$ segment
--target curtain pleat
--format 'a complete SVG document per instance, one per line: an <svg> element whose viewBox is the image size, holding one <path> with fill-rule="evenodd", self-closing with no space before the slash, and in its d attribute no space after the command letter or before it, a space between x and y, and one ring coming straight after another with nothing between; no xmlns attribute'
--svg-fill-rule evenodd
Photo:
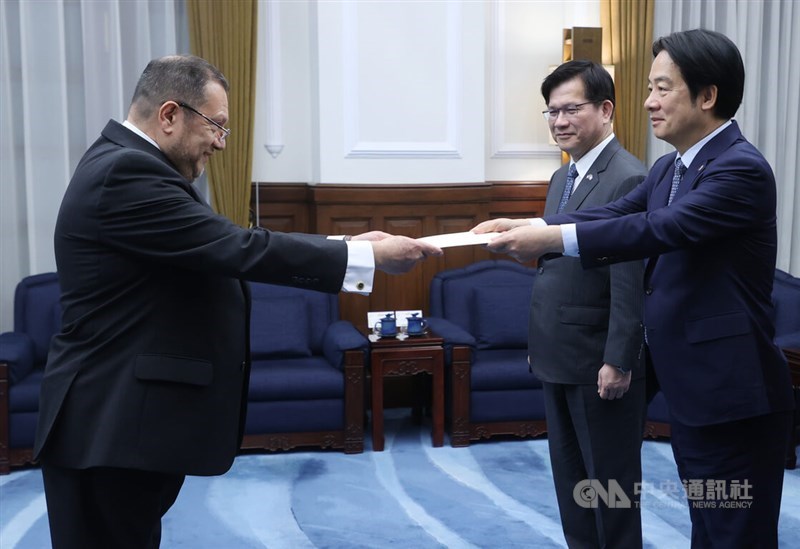
<svg viewBox="0 0 800 549"><path fill-rule="evenodd" d="M651 47L653 39L653 24L654 0L641 0L633 2L626 0L600 0L601 16L601 25L603 29L603 63L614 66L617 104L614 127L615 133L621 144L634 155L645 162L647 149L648 119L643 105L647 92L647 79L651 62Z"/></svg>
<svg viewBox="0 0 800 549"><path fill-rule="evenodd" d="M188 0L187 5L191 51L218 67L230 82L229 103L229 125L231 132L224 152L214 155L208 165L208 175L213 204L216 210L241 226L247 226L251 186L253 131L255 112L255 90L257 50L257 12L258 2L254 0L238 0L234 2L207 0Z"/></svg>

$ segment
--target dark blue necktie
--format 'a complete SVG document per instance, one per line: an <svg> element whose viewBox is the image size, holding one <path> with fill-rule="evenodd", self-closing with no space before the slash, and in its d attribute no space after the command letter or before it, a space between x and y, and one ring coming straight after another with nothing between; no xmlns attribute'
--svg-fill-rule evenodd
<svg viewBox="0 0 800 549"><path fill-rule="evenodd" d="M558 208L557 213L561 213L569 199L572 192L573 186L578 174L575 163L570 165L570 167L567 176L565 188L560 201Z"/></svg>
<svg viewBox="0 0 800 549"><path fill-rule="evenodd" d="M683 176L687 168L683 164L680 158L681 157L677 157L675 163L675 168L671 187L668 201L668 205L670 205L676 193L681 182Z"/></svg>

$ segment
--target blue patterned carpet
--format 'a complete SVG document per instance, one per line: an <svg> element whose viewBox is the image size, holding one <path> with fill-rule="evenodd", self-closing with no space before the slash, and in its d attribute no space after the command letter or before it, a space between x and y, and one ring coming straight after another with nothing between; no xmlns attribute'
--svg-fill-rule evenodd
<svg viewBox="0 0 800 549"><path fill-rule="evenodd" d="M406 415L396 414L386 417L386 451L347 456L338 452L301 452L239 456L230 472L220 477L188 477L177 503L164 519L163 548L332 548L463 548L564 547L552 483L546 440L475 443L467 449L431 448L429 427L414 425ZM643 452L645 490L642 505L645 546L656 549L687 548L690 529L688 513L668 442L645 442ZM40 470L29 468L0 478L0 549L38 549L50 546ZM797 547L800 536L800 470L786 472L780 528L781 548Z"/></svg>

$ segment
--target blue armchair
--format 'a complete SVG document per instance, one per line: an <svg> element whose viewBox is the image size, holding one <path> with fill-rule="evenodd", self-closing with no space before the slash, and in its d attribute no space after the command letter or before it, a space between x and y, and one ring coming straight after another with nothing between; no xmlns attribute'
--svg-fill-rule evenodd
<svg viewBox="0 0 800 549"><path fill-rule="evenodd" d="M359 453L363 451L364 416L364 367L368 351L368 339L349 322L339 319L338 296L302 289L251 282L252 303L250 348L252 362L243 448L248 449L286 450L301 446L316 446L326 448L343 448L346 453Z"/></svg>
<svg viewBox="0 0 800 549"><path fill-rule="evenodd" d="M14 302L14 331L0 334L0 474L8 473L11 466L25 465L33 462L32 453L39 406L39 389L52 336L61 328L60 292L57 275L53 272L25 277L16 287Z"/></svg>
<svg viewBox="0 0 800 549"><path fill-rule="evenodd" d="M772 298L775 309L775 326L776 330L775 343L783 349L793 348L800 349L800 279L776 268Z"/></svg>
<svg viewBox="0 0 800 549"><path fill-rule="evenodd" d="M537 436L546 432L541 382L530 372L527 357L528 316L534 279L534 270L511 261L488 260L457 269L440 272L431 280L429 328L444 339L446 376L446 409L452 446L468 446L471 441L496 435Z"/></svg>
<svg viewBox="0 0 800 549"><path fill-rule="evenodd" d="M792 428L792 434L786 457L786 469L795 469L797 464L796 448L800 441L800 378L800 334L800 279L780 270L776 269L772 298L775 310L775 343L783 349L791 367L796 409L794 413L794 420Z"/></svg>

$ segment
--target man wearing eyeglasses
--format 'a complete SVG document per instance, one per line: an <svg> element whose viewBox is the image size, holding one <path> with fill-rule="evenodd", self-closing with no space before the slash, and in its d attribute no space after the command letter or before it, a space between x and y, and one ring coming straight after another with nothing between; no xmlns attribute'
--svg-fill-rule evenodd
<svg viewBox="0 0 800 549"><path fill-rule="evenodd" d="M374 231L345 241L321 237L244 229L212 211L192 186L213 154L223 150L228 136L228 83L222 74L208 62L193 56L171 56L150 62L139 79L126 121L122 125L112 120L81 159L65 194L56 224L55 251L61 289L62 329L53 339L42 384L35 456L41 460L53 547L60 548L140 548L160 546L161 518L176 499L186 475L218 475L230 468L241 439L249 373L249 296L245 279L301 287L332 293L343 291L370 293L375 268L390 273L404 272L429 255L441 254L439 248L407 238Z"/></svg>
<svg viewBox="0 0 800 549"><path fill-rule="evenodd" d="M539 260L529 323L529 357L533 373L542 381L552 469L564 535L569 547L619 547L634 548L642 546L641 522L636 484L641 482L640 454L644 416L644 370L641 356L642 262L629 262L590 271L584 270L577 258L550 255ZM547 108L543 113L555 142L571 159L551 177L545 208L545 215L580 210L614 201L642 182L647 169L618 142L611 127L616 103L613 79L601 65L588 61L570 61L556 68L542 83L541 89ZM604 490L622 489L630 503L613 507L595 499L586 499L580 488L589 481L599 482ZM502 231L532 223L527 219L500 219L487 222Z"/></svg>

